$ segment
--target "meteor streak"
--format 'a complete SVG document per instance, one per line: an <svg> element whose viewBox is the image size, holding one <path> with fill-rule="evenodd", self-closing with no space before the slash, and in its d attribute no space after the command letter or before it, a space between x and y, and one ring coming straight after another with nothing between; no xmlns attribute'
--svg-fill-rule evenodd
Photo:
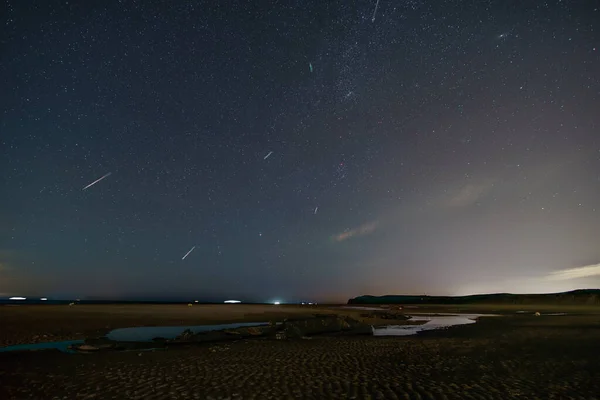
<svg viewBox="0 0 600 400"><path fill-rule="evenodd" d="M85 190L99 182L111 175L111 171L100 178L86 186L81 190Z"/></svg>
<svg viewBox="0 0 600 400"><path fill-rule="evenodd" d="M376 13L378 8L379 0L377 0L376 5L372 18L372 22L374 22L376 17Z"/></svg>
<svg viewBox="0 0 600 400"><path fill-rule="evenodd" d="M194 250L196 246L193 246L182 258L181 260L183 260Z"/></svg>

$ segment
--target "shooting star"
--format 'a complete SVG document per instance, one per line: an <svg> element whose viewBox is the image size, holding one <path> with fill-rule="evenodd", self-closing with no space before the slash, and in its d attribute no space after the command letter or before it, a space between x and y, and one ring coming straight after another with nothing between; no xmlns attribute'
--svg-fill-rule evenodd
<svg viewBox="0 0 600 400"><path fill-rule="evenodd" d="M85 190L99 182L111 175L111 171L100 178L86 186L81 190Z"/></svg>
<svg viewBox="0 0 600 400"><path fill-rule="evenodd" d="M196 246L193 246L182 258L181 260L183 260L194 250Z"/></svg>
<svg viewBox="0 0 600 400"><path fill-rule="evenodd" d="M270 151L264 158L265 161L272 153L273 155L273 151Z"/></svg>
<svg viewBox="0 0 600 400"><path fill-rule="evenodd" d="M317 206L314 211L315 216L318 210L318 206Z"/></svg>
<svg viewBox="0 0 600 400"><path fill-rule="evenodd" d="M313 68L312 63L309 63L309 67L311 74L313 72Z"/></svg>
<svg viewBox="0 0 600 400"><path fill-rule="evenodd" d="M372 18L372 22L374 22L376 17L376 13L378 8L379 0L377 0L376 5Z"/></svg>

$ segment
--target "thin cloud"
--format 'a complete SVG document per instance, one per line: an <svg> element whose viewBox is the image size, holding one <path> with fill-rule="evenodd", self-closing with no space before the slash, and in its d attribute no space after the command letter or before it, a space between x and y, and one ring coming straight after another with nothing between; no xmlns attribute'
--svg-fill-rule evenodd
<svg viewBox="0 0 600 400"><path fill-rule="evenodd" d="M595 276L600 276L600 264L595 264L587 266L572 268L551 272L547 279L550 280L566 280L583 278Z"/></svg>
<svg viewBox="0 0 600 400"><path fill-rule="evenodd" d="M14 250L4 249L0 249L0 272L4 272L13 269L9 266L15 263L14 262L14 261L17 255L17 254Z"/></svg>
<svg viewBox="0 0 600 400"><path fill-rule="evenodd" d="M446 201L446 205L450 207L465 207L474 204L486 195L492 189L493 185L492 183L486 183L476 184L468 184L462 187L450 196Z"/></svg>
<svg viewBox="0 0 600 400"><path fill-rule="evenodd" d="M371 233L375 230L377 226L377 222L371 222L354 229L346 231L336 235L333 237L334 241L339 242L349 239L356 236L361 236L366 235Z"/></svg>

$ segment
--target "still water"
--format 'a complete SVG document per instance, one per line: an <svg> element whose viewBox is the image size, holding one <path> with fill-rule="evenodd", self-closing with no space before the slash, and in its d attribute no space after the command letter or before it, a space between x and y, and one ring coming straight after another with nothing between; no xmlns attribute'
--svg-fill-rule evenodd
<svg viewBox="0 0 600 400"><path fill-rule="evenodd" d="M411 316L409 320L411 322L425 322L424 324L416 325L391 325L383 327L373 327L373 336L408 336L417 334L419 332L446 328L459 325L471 324L476 323L478 317L487 316L494 316L489 314L437 314L433 315L419 315Z"/></svg>
<svg viewBox="0 0 600 400"><path fill-rule="evenodd" d="M172 339L179 335L188 329L194 333L253 326L263 326L268 325L268 322L256 322L254 323L237 323L214 325L180 326L135 327L114 329L107 334L107 338L115 341L148 342L156 338ZM76 353L68 348L70 345L79 344L83 344L84 340L73 340L69 341L47 342L42 343L24 344L9 346L0 348L0 352L41 350L56 349L68 353Z"/></svg>

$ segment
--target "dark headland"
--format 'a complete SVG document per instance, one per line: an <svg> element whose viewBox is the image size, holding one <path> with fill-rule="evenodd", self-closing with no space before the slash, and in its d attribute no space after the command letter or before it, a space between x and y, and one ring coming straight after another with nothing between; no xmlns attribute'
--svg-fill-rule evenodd
<svg viewBox="0 0 600 400"><path fill-rule="evenodd" d="M463 296L439 296L417 295L390 295L378 296L364 295L349 299L347 304L393 304L458 305L494 304L513 305L600 305L600 289L582 289L565 292L544 294L512 294L508 293L486 294L482 294Z"/></svg>

